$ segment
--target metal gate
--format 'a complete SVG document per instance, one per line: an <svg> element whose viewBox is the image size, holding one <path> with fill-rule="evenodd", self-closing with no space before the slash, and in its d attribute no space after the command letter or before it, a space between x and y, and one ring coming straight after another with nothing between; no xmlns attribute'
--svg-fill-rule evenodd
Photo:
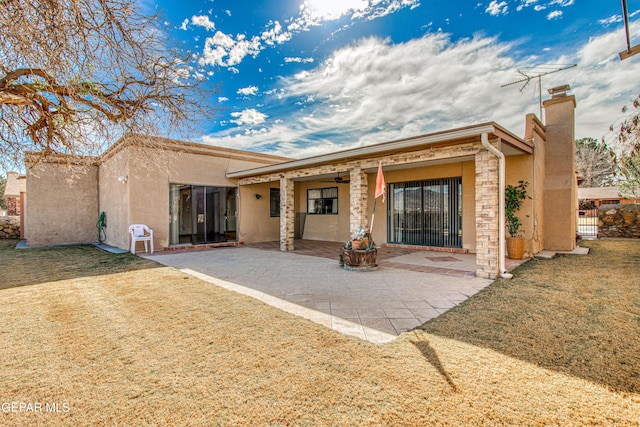
<svg viewBox="0 0 640 427"><path fill-rule="evenodd" d="M597 208L592 210L577 210L577 233L585 240L593 240L598 238L598 212Z"/></svg>

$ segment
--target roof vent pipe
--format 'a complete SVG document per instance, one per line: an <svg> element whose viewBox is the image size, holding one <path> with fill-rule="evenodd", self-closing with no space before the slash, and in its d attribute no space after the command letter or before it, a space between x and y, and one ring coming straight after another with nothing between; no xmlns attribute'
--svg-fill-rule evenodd
<svg viewBox="0 0 640 427"><path fill-rule="evenodd" d="M499 175L498 179L499 193L499 246L498 261L499 265L500 277L507 279L513 278L512 274L508 273L505 267L505 199L505 159L504 154L489 143L488 134L486 131L481 134L481 139L482 145L498 158L498 169Z"/></svg>

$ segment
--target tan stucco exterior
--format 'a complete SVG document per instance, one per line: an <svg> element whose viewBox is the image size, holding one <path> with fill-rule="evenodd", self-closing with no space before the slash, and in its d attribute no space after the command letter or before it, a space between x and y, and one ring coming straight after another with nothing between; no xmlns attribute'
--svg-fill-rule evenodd
<svg viewBox="0 0 640 427"><path fill-rule="evenodd" d="M41 246L55 244L83 243L97 241L97 231L96 224L98 217L98 175L99 171L96 165L86 166L82 173L77 174L72 181L66 166L55 162L40 162L28 168L27 181L27 192L29 199L25 221L25 236L30 246ZM58 158L53 160L73 163L73 159Z"/></svg>
<svg viewBox="0 0 640 427"><path fill-rule="evenodd" d="M157 248L169 246L169 183L197 185L236 187L236 180L226 179L226 172L248 169L284 161L285 158L159 138L147 138L152 143L142 145L123 139L102 156L84 162L91 164L71 182L64 166L65 160L59 158L52 162L41 161L35 167L29 168L28 190L30 201L26 224L28 245L39 245L96 242L98 238L97 222L100 211L106 215L105 243L124 249L129 248L128 226L134 223L144 223L154 230L154 241Z"/></svg>
<svg viewBox="0 0 640 427"><path fill-rule="evenodd" d="M577 182L575 162L575 121L574 112L576 104L575 96L561 96L544 101L547 141L545 154L544 204L545 208L544 215L546 220L544 237L546 249L568 251L574 249L576 245L576 222L578 205Z"/></svg>

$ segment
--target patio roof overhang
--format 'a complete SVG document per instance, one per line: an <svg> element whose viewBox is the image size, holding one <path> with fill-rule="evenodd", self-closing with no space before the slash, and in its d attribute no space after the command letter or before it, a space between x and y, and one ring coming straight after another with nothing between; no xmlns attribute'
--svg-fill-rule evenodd
<svg viewBox="0 0 640 427"><path fill-rule="evenodd" d="M356 148L256 168L240 171L227 173L227 177L239 179L284 172L304 168L314 167L329 164L346 162L358 159L368 159L403 152L408 152L428 148L436 148L473 142L479 142L482 134L487 133L490 139L499 139L498 148L507 156L533 153L534 148L531 142L525 141L494 122L481 124L392 141L374 144Z"/></svg>

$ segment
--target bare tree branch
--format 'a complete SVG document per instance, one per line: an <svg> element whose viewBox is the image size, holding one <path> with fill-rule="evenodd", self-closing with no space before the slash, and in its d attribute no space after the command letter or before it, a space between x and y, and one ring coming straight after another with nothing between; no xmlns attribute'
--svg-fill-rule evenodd
<svg viewBox="0 0 640 427"><path fill-rule="evenodd" d="M45 156L53 153L81 155L90 155L103 150L127 133L155 135L173 135L190 132L201 118L209 118L212 109L203 103L202 82L193 77L195 70L188 63L189 55L170 48L157 15L149 16L142 14L135 0L0 0L0 137L0 163L20 163L25 151L41 151Z"/></svg>
<svg viewBox="0 0 640 427"><path fill-rule="evenodd" d="M640 94L635 99L631 100L631 104L623 107L621 111L627 115L619 124L611 125L610 130L614 136L611 139L603 138L602 144L608 151L619 181L619 186L622 196L635 197L640 196Z"/></svg>

